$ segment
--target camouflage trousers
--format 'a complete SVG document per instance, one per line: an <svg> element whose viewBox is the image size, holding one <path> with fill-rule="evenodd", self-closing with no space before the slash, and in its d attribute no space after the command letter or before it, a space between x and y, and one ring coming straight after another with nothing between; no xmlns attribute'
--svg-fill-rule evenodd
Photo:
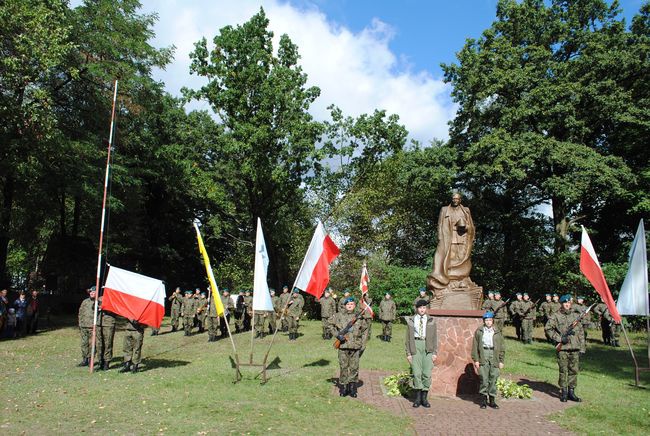
<svg viewBox="0 0 650 436"><path fill-rule="evenodd" d="M81 341L80 346L81 344L81 353L83 359L89 359L91 352L92 328L84 328L80 328ZM95 350L95 358L99 357L99 347L96 346ZM96 336L96 345L98 341Z"/></svg>
<svg viewBox="0 0 650 436"><path fill-rule="evenodd" d="M273 312L268 315L267 320L268 320L267 323L269 330L271 333L275 332L276 328L276 314L277 313Z"/></svg>
<svg viewBox="0 0 650 436"><path fill-rule="evenodd" d="M360 356L360 349L339 349L338 354L340 369L339 384L357 383L358 379Z"/></svg>
<svg viewBox="0 0 650 436"><path fill-rule="evenodd" d="M392 321L386 321L382 320L382 332L383 336L392 336Z"/></svg>
<svg viewBox="0 0 650 436"><path fill-rule="evenodd" d="M505 323L505 318L495 318L494 320L494 324L502 333Z"/></svg>
<svg viewBox="0 0 650 436"><path fill-rule="evenodd" d="M187 333L185 334L190 334L194 324L194 316L186 316L182 319L184 319L184 331Z"/></svg>
<svg viewBox="0 0 650 436"><path fill-rule="evenodd" d="M106 362L111 362L113 355L113 345L115 330L115 326L109 326L105 327L101 327L101 329L98 328L100 335L98 339L98 357L102 360Z"/></svg>
<svg viewBox="0 0 650 436"><path fill-rule="evenodd" d="M327 317L322 316L322 334L324 338L327 337L328 337L329 331L329 322Z"/></svg>
<svg viewBox="0 0 650 436"><path fill-rule="evenodd" d="M299 320L294 316L289 316L287 317L288 329L289 333L296 333L298 332L299 324Z"/></svg>
<svg viewBox="0 0 650 436"><path fill-rule="evenodd" d="M534 320L532 319L522 319L521 322L521 340L524 342L532 341L533 327Z"/></svg>
<svg viewBox="0 0 650 436"><path fill-rule="evenodd" d="M235 312L234 318L234 322L236 330L241 331L244 329L244 313L238 314Z"/></svg>
<svg viewBox="0 0 650 436"><path fill-rule="evenodd" d="M207 319L207 328L209 336L217 336L217 333L219 325L219 317L215 316L208 316Z"/></svg>
<svg viewBox="0 0 650 436"><path fill-rule="evenodd" d="M172 309L171 314L171 325L174 330L178 330L180 317L180 311L177 309Z"/></svg>
<svg viewBox="0 0 650 436"><path fill-rule="evenodd" d="M141 351L143 343L144 333L145 332L141 332L133 330L126 330L123 342L124 362L131 362L134 364L139 364L141 360Z"/></svg>
<svg viewBox="0 0 650 436"><path fill-rule="evenodd" d="M579 351L566 351L562 350L557 353L557 358L559 370L559 379L558 383L561 389L570 388L577 388L577 378L579 371Z"/></svg>
<svg viewBox="0 0 650 436"><path fill-rule="evenodd" d="M496 383L500 374L498 360L494 354L493 350L484 349L483 352L485 357L484 362L481 362L479 369L480 386L479 393L483 395L496 397L497 393Z"/></svg>

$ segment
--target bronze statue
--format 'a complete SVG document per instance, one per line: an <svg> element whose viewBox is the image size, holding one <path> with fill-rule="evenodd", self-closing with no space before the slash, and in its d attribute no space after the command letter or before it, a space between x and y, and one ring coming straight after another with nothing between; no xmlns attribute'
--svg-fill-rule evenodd
<svg viewBox="0 0 650 436"><path fill-rule="evenodd" d="M432 272L428 275L427 288L433 295L431 307L438 308L469 309L477 309L481 298L482 288L478 287L469 277L471 269L471 255L475 234L475 229L470 210L461 204L462 200L460 193L453 193L451 204L441 208L438 223L438 245L435 253Z"/></svg>

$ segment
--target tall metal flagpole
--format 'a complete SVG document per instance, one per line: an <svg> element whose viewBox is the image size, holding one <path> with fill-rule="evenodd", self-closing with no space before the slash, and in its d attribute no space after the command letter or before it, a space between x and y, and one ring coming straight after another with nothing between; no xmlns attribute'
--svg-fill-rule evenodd
<svg viewBox="0 0 650 436"><path fill-rule="evenodd" d="M100 287L100 277L102 262L102 257L103 239L105 226L106 204L109 178L110 176L110 167L111 151L113 143L114 126L118 85L118 81L115 79L109 136L107 156L105 175L100 232L96 277L93 326L91 338L90 373L92 373L94 368L94 360L96 345L96 331L98 311L98 299Z"/></svg>

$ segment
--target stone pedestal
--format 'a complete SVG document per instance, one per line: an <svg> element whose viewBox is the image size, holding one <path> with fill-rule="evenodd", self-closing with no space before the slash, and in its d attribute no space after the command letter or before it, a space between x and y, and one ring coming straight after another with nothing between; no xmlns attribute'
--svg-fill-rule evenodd
<svg viewBox="0 0 650 436"><path fill-rule="evenodd" d="M438 338L438 354L432 374L432 383L430 393L434 395L451 397L466 394L478 394L479 379L473 368L471 357L471 351L474 332L483 324L482 317L484 310L455 310L429 309L428 314L436 319Z"/></svg>
<svg viewBox="0 0 650 436"><path fill-rule="evenodd" d="M476 310L481 309L483 294L483 288L479 286L468 277L461 280L451 280L445 288L439 289L434 286L435 281L430 273L428 277L427 287L428 291L432 293L432 298L430 302L429 307L433 309L453 309Z"/></svg>

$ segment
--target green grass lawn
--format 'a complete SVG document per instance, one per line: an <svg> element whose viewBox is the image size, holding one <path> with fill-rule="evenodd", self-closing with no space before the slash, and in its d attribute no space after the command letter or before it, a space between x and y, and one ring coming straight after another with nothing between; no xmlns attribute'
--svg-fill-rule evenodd
<svg viewBox="0 0 650 436"><path fill-rule="evenodd" d="M214 433L259 434L272 433L295 434L413 434L408 420L393 416L353 399L333 396L331 380L338 372L337 355L330 342L320 339L320 322L306 321L300 329L304 336L290 343L285 334L279 334L269 358L274 361L267 385L261 385L254 369L244 369L244 381L234 384L230 341L208 343L206 334L184 337L181 332L152 337L147 334L143 348L143 371L136 374L119 374L116 369L121 356L122 332L116 333L114 368L107 372L88 373L87 368L75 367L79 360L79 335L76 327L63 327L19 340L0 342L0 397L1 405L0 432L7 434L113 433L120 434L195 434ZM650 433L650 391L629 386L633 380L629 352L624 348L614 349L590 342L577 390L585 402L552 418L568 429L581 433ZM550 346L540 342L525 347L509 339L506 373L517 374L554 385L558 381L554 353ZM401 371L407 368L403 350L404 326L397 326L394 333L397 339L389 344L373 338L361 362L362 368ZM240 359L248 360L250 334L239 334L236 338ZM640 357L646 356L644 336L634 335L635 346ZM255 360L260 360L268 343L267 339L256 342ZM162 332L170 330L165 322ZM647 386L649 377L645 375L643 381ZM380 332L374 325L373 336Z"/></svg>

